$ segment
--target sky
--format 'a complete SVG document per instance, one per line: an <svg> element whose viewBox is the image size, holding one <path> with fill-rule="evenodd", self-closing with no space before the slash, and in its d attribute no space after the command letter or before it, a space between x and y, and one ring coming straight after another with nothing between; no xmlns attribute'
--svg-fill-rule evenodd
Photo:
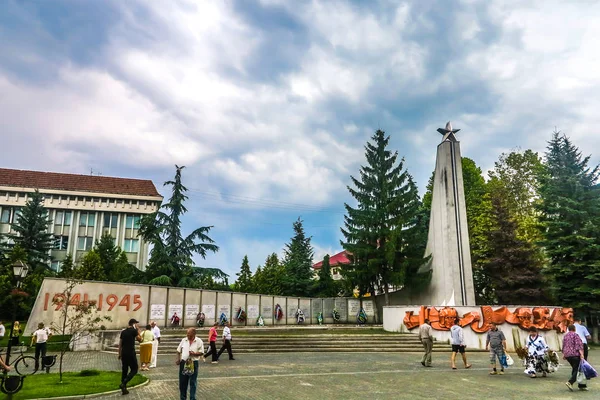
<svg viewBox="0 0 600 400"><path fill-rule="evenodd" d="M10 168L151 179L164 196L170 195L162 183L173 177L176 165L184 165L183 178L190 194L183 226L184 234L199 226L213 226L210 234L221 250L195 262L200 266L222 268L234 280L244 255L248 255L252 271L272 252L280 253L293 234L292 224L300 216L315 249L315 260L339 252L345 201L354 204L346 189L364 161L364 145L378 128L384 130L422 192L435 165L435 149L441 138L436 129L451 120L461 142L462 155L473 159L485 172L491 169L501 153L521 148L542 152L555 128L565 133L598 164L600 150L600 73L600 2L481 0L414 1L152 0L74 0L28 1L4 0L0 2L0 166Z"/></svg>

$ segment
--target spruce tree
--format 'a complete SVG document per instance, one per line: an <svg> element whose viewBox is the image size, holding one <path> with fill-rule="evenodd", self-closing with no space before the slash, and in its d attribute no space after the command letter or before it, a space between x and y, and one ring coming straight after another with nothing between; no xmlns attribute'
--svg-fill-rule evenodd
<svg viewBox="0 0 600 400"><path fill-rule="evenodd" d="M308 297L311 295L312 281L312 261L314 253L313 249L310 243L312 238L306 236L304 231L302 219L298 218L293 224L294 234L290 243L286 244L284 251L284 258L283 263L285 271L283 282L283 286L284 294L288 296L297 296Z"/></svg>
<svg viewBox="0 0 600 400"><path fill-rule="evenodd" d="M420 204L416 187L409 173L404 168L402 159L397 163L398 153L388 150L389 139L382 130L377 130L365 147L367 165L361 166L359 179L351 177L353 187L348 186L349 193L356 199L357 207L345 204L346 212L344 226L341 230L346 240L340 243L347 252L352 263L342 268L342 275L360 290L361 294L370 293L375 296L376 289L385 293L386 304L389 304L388 291L390 286L405 286L416 278L415 271L422 263L425 243L415 243L415 239L422 240L423 236L413 231L403 232L415 226ZM423 248L420 261L414 266L413 252ZM411 261L404 258L410 253ZM410 269L406 268L410 262Z"/></svg>
<svg viewBox="0 0 600 400"><path fill-rule="evenodd" d="M100 255L93 249L84 256L82 260L81 265L74 270L73 274L76 279L87 280L102 281L106 281L106 276L102 265L102 261Z"/></svg>
<svg viewBox="0 0 600 400"><path fill-rule="evenodd" d="M545 168L540 180L540 192L542 201L539 208L542 214L540 220L543 225L544 247L550 261L545 271L552 280L556 298L561 305L576 308L584 312L600 310L600 190L598 185L599 167L589 167L590 156L584 158L578 148L565 136L558 132L554 132L552 139L549 143L545 155Z"/></svg>
<svg viewBox="0 0 600 400"><path fill-rule="evenodd" d="M330 259L330 255L325 255L323 259L321 267L318 273L318 279L316 283L314 292L317 297L332 297L337 296L339 291L338 286L331 274Z"/></svg>
<svg viewBox="0 0 600 400"><path fill-rule="evenodd" d="M509 209L507 192L499 193L492 197L492 212L495 228L489 233L490 259L484 266L485 275L489 277L496 298L499 304L514 304L537 305L547 304L547 285L542 275L535 248L531 243L518 237L517 229L518 225L515 220L510 214Z"/></svg>
<svg viewBox="0 0 600 400"><path fill-rule="evenodd" d="M42 267L46 267L51 258L50 252L54 245L54 238L50 230L51 222L49 218L48 211L44 206L44 196L36 190L35 192L30 194L27 202L17 215L15 222L11 224L11 228L15 233L6 234L13 244L7 246L10 247L18 245L27 253L27 262L31 268L36 269Z"/></svg>
<svg viewBox="0 0 600 400"><path fill-rule="evenodd" d="M110 278L115 270L117 261L122 251L119 246L116 245L113 237L109 233L104 233L99 240L95 243L94 249L100 257L101 261L104 271L104 275Z"/></svg>
<svg viewBox="0 0 600 400"><path fill-rule="evenodd" d="M252 274L250 269L249 262L247 255L245 255L243 259L241 267L240 272L235 275L238 277L235 286L235 290L242 292L252 292Z"/></svg>
<svg viewBox="0 0 600 400"><path fill-rule="evenodd" d="M72 255L70 253L66 255L66 256L62 263L61 268L61 270L58 274L59 277L64 278L71 278L73 274L74 268Z"/></svg>

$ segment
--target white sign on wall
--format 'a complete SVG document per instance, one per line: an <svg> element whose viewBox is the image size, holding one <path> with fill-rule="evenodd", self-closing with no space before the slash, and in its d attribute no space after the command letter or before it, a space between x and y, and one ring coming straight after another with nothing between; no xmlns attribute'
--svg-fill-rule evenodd
<svg viewBox="0 0 600 400"><path fill-rule="evenodd" d="M259 314L259 306L257 305L248 305L247 314L247 318L252 319L258 318Z"/></svg>
<svg viewBox="0 0 600 400"><path fill-rule="evenodd" d="M212 305L203 304L202 307L202 311L205 315L206 320L211 320L215 318L215 305L210 304Z"/></svg>
<svg viewBox="0 0 600 400"><path fill-rule="evenodd" d="M221 305L219 308L219 316L218 316L220 319L221 314L224 313L229 321L230 317L230 306L228 305Z"/></svg>
<svg viewBox="0 0 600 400"><path fill-rule="evenodd" d="M165 304L152 304L151 307L150 319L153 320L157 320L161 321L165 319L165 311L166 307Z"/></svg>
<svg viewBox="0 0 600 400"><path fill-rule="evenodd" d="M363 301L363 307L365 311L365 312L368 316L372 316L376 315L374 313L373 301L369 300L370 301Z"/></svg>
<svg viewBox="0 0 600 400"><path fill-rule="evenodd" d="M348 300L348 310L349 319L351 319L351 317L356 317L360 310L360 300L356 299L352 299Z"/></svg>
<svg viewBox="0 0 600 400"><path fill-rule="evenodd" d="M186 306L186 313L185 315L187 320L195 320L199 311L199 305L195 304L189 304L187 305Z"/></svg>
<svg viewBox="0 0 600 400"><path fill-rule="evenodd" d="M181 318L183 314L183 305L179 304L170 304L169 306L169 310L168 314L169 318L172 318L175 313Z"/></svg>

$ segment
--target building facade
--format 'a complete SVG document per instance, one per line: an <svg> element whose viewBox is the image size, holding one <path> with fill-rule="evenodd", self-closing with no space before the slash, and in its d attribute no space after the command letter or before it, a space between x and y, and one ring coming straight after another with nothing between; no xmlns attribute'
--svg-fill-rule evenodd
<svg viewBox="0 0 600 400"><path fill-rule="evenodd" d="M152 182L148 180L29 171L0 168L0 235L11 232L11 223L15 222L20 209L26 204L29 194L37 190L44 195L44 206L49 210L50 227L55 239L55 246L51 253L51 268L59 272L62 262L69 253L77 263L91 249L104 233L109 233L115 240L116 244L124 250L130 263L140 269L144 269L147 263L149 247L137 234L141 217L157 211L163 199Z"/></svg>
<svg viewBox="0 0 600 400"><path fill-rule="evenodd" d="M340 272L340 268L344 265L350 264L350 260L345 250L330 257L330 264L331 274L334 280L341 280L342 276ZM313 273L315 277L318 277L318 273L322 266L323 261L313 264Z"/></svg>

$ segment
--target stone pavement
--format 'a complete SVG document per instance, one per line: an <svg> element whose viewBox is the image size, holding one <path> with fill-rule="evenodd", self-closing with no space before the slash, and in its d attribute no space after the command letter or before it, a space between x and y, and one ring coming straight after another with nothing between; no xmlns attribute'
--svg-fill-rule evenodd
<svg viewBox="0 0 600 400"><path fill-rule="evenodd" d="M564 384L570 372L568 365L564 365L555 373L546 378L531 379L524 374L515 355L515 366L511 367L504 376L488 376L488 355L483 353L472 353L468 355L473 368L453 370L449 369L449 354L434 354L434 368L422 368L419 353L292 353L287 354L250 354L236 356L236 361L229 361L225 355L217 365L200 363L197 398L226 399L365 399L477 399L499 398L508 399L593 399L599 397L600 389L596 384L596 379L591 381L589 392L569 392ZM178 370L174 363L174 356L159 357L159 367L144 373L151 379L151 383L141 388L132 390L128 396L108 395L99 398L106 399L178 399ZM120 364L116 355L102 352L69 353L66 357L67 370L79 370L87 368L110 370L120 370ZM600 351L592 350L590 356L590 361L600 360Z"/></svg>

